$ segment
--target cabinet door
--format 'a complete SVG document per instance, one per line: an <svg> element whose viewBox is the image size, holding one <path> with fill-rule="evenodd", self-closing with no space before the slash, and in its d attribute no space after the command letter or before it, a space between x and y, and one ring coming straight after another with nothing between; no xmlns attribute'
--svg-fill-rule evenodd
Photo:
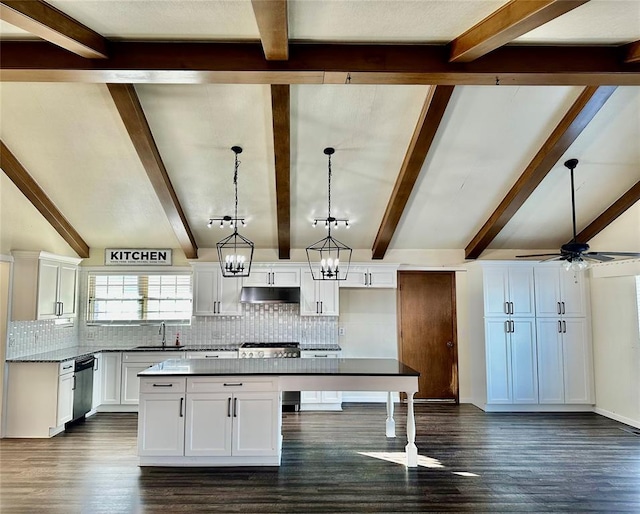
<svg viewBox="0 0 640 514"><path fill-rule="evenodd" d="M101 377L101 404L110 405L119 405L121 397L121 352L105 352L101 354L99 373Z"/></svg>
<svg viewBox="0 0 640 514"><path fill-rule="evenodd" d="M512 331L510 334L511 344L511 362L512 396L514 403L529 403L534 404L538 402L537 367L535 324L534 319L516 319L511 321Z"/></svg>
<svg viewBox="0 0 640 514"><path fill-rule="evenodd" d="M253 287L270 286L271 284L272 272L271 268L261 267L252 265L249 276L244 278L244 282L243 282L245 286Z"/></svg>
<svg viewBox="0 0 640 514"><path fill-rule="evenodd" d="M537 328L538 377L539 391L539 403L543 404L556 403L564 403L564 383L562 337L561 328L561 322L558 318L554 319L550 318L546 319L540 318L536 321Z"/></svg>
<svg viewBox="0 0 640 514"><path fill-rule="evenodd" d="M375 288L397 288L397 273L395 268L375 267L369 267L368 272L368 286Z"/></svg>
<svg viewBox="0 0 640 514"><path fill-rule="evenodd" d="M185 395L181 393L155 393L153 394L145 394L141 400L138 417L138 455L143 456L184 456L185 423L184 406Z"/></svg>
<svg viewBox="0 0 640 514"><path fill-rule="evenodd" d="M484 286L484 308L485 316L498 316L502 317L508 314L509 310L507 306L508 296L508 273L506 268L488 268L483 270Z"/></svg>
<svg viewBox="0 0 640 514"><path fill-rule="evenodd" d="M564 402L568 404L573 403L593 403L592 387L592 370L591 347L587 323L585 319L569 319L562 320L563 328L562 336L563 340L564 386Z"/></svg>
<svg viewBox="0 0 640 514"><path fill-rule="evenodd" d="M317 281L316 287L317 295L317 300L320 301L320 314L324 316L339 316L339 290L337 281Z"/></svg>
<svg viewBox="0 0 640 514"><path fill-rule="evenodd" d="M506 327L509 322L506 318L500 319L487 319L485 322L485 334L487 377L487 403L512 403L511 386L510 382L511 372L510 339Z"/></svg>
<svg viewBox="0 0 640 514"><path fill-rule="evenodd" d="M561 298L560 298L563 317L582 317L586 316L587 307L586 306L586 295L585 286L586 276L584 272L580 272L574 273L563 269L559 271Z"/></svg>
<svg viewBox="0 0 640 514"><path fill-rule="evenodd" d="M335 403L342 404L342 391L322 391L321 398L321 403L327 404L331 404Z"/></svg>
<svg viewBox="0 0 640 514"><path fill-rule="evenodd" d="M320 391L301 391L301 405L306 403L311 404L317 404L322 402L322 397Z"/></svg>
<svg viewBox="0 0 640 514"><path fill-rule="evenodd" d="M347 275L346 279L343 281L339 281L339 287L349 287L353 288L360 287L366 287L365 282L368 284L368 268L361 266L350 266Z"/></svg>
<svg viewBox="0 0 640 514"><path fill-rule="evenodd" d="M272 271L271 285L282 287L299 287L301 283L300 280L300 268L296 267L289 268L273 268Z"/></svg>
<svg viewBox="0 0 640 514"><path fill-rule="evenodd" d="M136 363L124 362L122 366L121 404L137 405L139 402L139 378L137 374L153 365L153 363Z"/></svg>
<svg viewBox="0 0 640 514"><path fill-rule="evenodd" d="M317 315L319 312L319 307L318 303L316 282L320 282L313 280L313 276L310 270L306 270L301 273L300 305L300 315L306 316Z"/></svg>
<svg viewBox="0 0 640 514"><path fill-rule="evenodd" d="M280 435L280 407L279 392L244 392L234 394L231 407L233 415L232 456L270 456L277 455Z"/></svg>
<svg viewBox="0 0 640 514"><path fill-rule="evenodd" d="M99 353L94 355L95 358L93 376L93 388L92 405L92 409L96 409L101 403L102 395L102 376L103 354Z"/></svg>
<svg viewBox="0 0 640 514"><path fill-rule="evenodd" d="M531 317L535 316L534 281L533 268L529 267L513 267L508 269L509 289L509 298L506 300L511 302L512 312L510 313L514 316Z"/></svg>
<svg viewBox="0 0 640 514"><path fill-rule="evenodd" d="M58 427L67 422L72 420L73 414L74 385L75 381L74 377L74 373L69 373L59 376L58 385L57 412L56 422Z"/></svg>
<svg viewBox="0 0 640 514"><path fill-rule="evenodd" d="M57 313L58 290L59 270L59 265L58 263L41 260L39 264L38 289L37 314L37 319L42 319L55 318Z"/></svg>
<svg viewBox="0 0 640 514"><path fill-rule="evenodd" d="M535 268L535 285L536 307L536 315L539 317L552 317L557 318L561 313L561 307L559 269L555 267L542 265Z"/></svg>
<svg viewBox="0 0 640 514"><path fill-rule="evenodd" d="M224 393L208 393L206 394L189 394L187 398L185 436L185 456L231 456L232 428L232 395Z"/></svg>
<svg viewBox="0 0 640 514"><path fill-rule="evenodd" d="M75 316L76 312L77 296L77 267L72 265L60 264L59 267L59 280L58 299L62 304L62 310L61 315L66 317Z"/></svg>
<svg viewBox="0 0 640 514"><path fill-rule="evenodd" d="M216 299L216 275L218 272L214 269L195 269L193 276L193 316L205 316L215 314L214 309Z"/></svg>
<svg viewBox="0 0 640 514"><path fill-rule="evenodd" d="M226 278L222 277L222 272L218 270L217 275L218 308L217 311L219 315L242 315L242 306L240 303L240 294L243 283L243 278Z"/></svg>

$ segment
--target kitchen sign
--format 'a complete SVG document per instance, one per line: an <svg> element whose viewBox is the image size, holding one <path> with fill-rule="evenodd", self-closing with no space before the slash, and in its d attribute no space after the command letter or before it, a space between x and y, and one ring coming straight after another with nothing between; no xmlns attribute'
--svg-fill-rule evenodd
<svg viewBox="0 0 640 514"><path fill-rule="evenodd" d="M105 249L105 265L172 265L172 249Z"/></svg>

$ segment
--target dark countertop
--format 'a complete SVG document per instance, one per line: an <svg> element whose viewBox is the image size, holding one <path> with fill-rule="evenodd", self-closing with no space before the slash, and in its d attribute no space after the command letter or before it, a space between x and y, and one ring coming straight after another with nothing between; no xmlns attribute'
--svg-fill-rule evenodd
<svg viewBox="0 0 640 514"><path fill-rule="evenodd" d="M324 375L375 376L419 376L419 372L396 360L390 359L369 359L351 358L321 359L236 359L209 360L201 359L171 359L158 364L138 373L139 377L176 376L232 376L255 375Z"/></svg>
<svg viewBox="0 0 640 514"><path fill-rule="evenodd" d="M76 346L7 359L7 362L61 362L86 356L97 353L104 352L167 352L167 359L171 359L171 353L178 351L237 351L240 345L228 345L212 344L210 345L186 345L176 350L173 345L168 345L164 351L161 346L150 348L117 348L101 346ZM301 346L301 350L330 351L339 351L342 349L337 345L323 345Z"/></svg>

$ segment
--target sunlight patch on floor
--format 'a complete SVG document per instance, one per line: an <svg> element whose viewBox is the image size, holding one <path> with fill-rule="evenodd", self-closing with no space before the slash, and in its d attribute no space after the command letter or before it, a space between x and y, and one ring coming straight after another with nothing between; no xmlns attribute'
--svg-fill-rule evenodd
<svg viewBox="0 0 640 514"><path fill-rule="evenodd" d="M358 452L358 454L406 466L406 453L402 452ZM430 468L441 469L446 468L439 460L422 455L418 455L417 460L418 467L419 466ZM478 477L481 475L469 472L460 471L451 473L454 474L465 477Z"/></svg>
<svg viewBox="0 0 640 514"><path fill-rule="evenodd" d="M358 452L359 454L395 463L399 464L406 465L406 454L403 452ZM431 468L444 468L444 465L438 460L426 456L418 455L418 466L421 466Z"/></svg>

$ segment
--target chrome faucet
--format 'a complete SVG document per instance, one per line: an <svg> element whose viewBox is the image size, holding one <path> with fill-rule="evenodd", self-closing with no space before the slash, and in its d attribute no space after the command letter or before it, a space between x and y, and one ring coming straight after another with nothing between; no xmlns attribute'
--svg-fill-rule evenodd
<svg viewBox="0 0 640 514"><path fill-rule="evenodd" d="M163 347L167 346L166 345L166 328L165 321L161 321L158 334L163 336L161 342Z"/></svg>

